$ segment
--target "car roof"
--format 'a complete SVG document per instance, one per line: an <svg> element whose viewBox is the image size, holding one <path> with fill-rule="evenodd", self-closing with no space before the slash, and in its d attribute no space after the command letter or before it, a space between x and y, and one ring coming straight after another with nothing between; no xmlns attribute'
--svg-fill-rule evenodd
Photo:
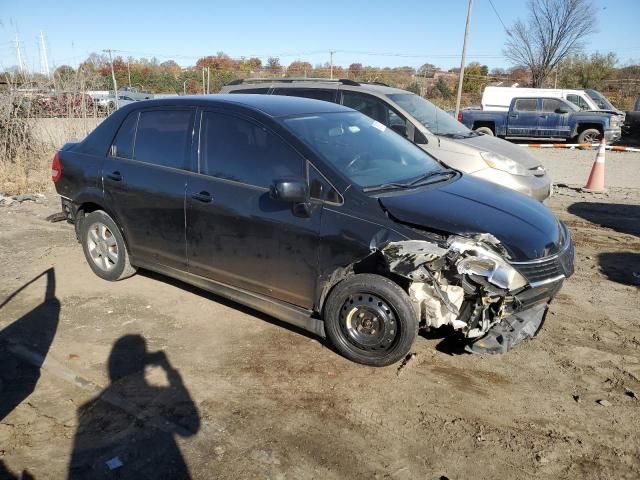
<svg viewBox="0 0 640 480"><path fill-rule="evenodd" d="M395 94L403 94L412 93L405 90L380 84L372 83L351 82L331 80L330 79L313 81L303 80L281 80L275 79L271 82L253 82L249 81L241 83L229 84L222 88L225 90L232 91L240 91L244 89L267 88L282 88L305 89L325 89L338 88L355 91L362 90L382 95Z"/></svg>
<svg viewBox="0 0 640 480"><path fill-rule="evenodd" d="M258 111L272 117L276 117L316 113L348 112L352 109L335 104L318 100L298 97L260 95L261 94L213 94L211 95L197 95L166 97L159 99L144 100L136 102L136 108L142 108L156 106L212 106L224 104L235 105Z"/></svg>

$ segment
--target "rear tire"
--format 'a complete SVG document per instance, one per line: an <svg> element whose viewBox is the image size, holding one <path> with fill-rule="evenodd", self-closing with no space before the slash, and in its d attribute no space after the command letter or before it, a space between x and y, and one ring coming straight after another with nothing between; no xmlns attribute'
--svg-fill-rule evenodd
<svg viewBox="0 0 640 480"><path fill-rule="evenodd" d="M578 143L583 144L590 144L594 143L599 142L602 135L600 131L596 129L587 129L579 134L578 139Z"/></svg>
<svg viewBox="0 0 640 480"><path fill-rule="evenodd" d="M400 286L385 277L371 274L357 274L343 281L334 288L327 301L324 309L325 331L330 341L343 356L355 362L372 366L385 366L390 365L404 358L410 350L418 333L418 324L417 315L408 295Z"/></svg>
<svg viewBox="0 0 640 480"><path fill-rule="evenodd" d="M97 210L86 215L82 220L80 227L80 236L86 260L95 274L101 278L110 281L117 281L132 276L137 270L130 264L128 251L121 232L114 220L105 212L101 210Z"/></svg>
<svg viewBox="0 0 640 480"><path fill-rule="evenodd" d="M489 127L479 127L475 129L475 132L482 134L484 134L490 136L494 136L494 134L493 130Z"/></svg>

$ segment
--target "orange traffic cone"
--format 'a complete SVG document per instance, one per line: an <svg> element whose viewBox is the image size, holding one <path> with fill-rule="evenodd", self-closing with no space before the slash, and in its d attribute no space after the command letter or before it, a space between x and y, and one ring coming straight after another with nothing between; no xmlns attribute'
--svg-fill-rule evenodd
<svg viewBox="0 0 640 480"><path fill-rule="evenodd" d="M606 144L604 139L602 137L595 161L593 165L586 185L583 190L594 192L606 192L604 178L605 180L605 148Z"/></svg>

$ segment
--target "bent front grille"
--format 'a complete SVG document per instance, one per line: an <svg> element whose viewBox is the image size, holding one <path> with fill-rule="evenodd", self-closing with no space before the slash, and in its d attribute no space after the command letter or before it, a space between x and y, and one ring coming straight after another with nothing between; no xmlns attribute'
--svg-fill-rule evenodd
<svg viewBox="0 0 640 480"><path fill-rule="evenodd" d="M569 237L567 237L567 242L563 250L555 255L529 262L515 262L511 264L527 279L531 286L539 285L571 276L574 272L574 257L575 253L574 246Z"/></svg>

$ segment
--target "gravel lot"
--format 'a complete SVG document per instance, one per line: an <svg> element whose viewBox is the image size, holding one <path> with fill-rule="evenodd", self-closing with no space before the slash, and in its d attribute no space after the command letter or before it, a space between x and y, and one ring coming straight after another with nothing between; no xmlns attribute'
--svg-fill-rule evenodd
<svg viewBox="0 0 640 480"><path fill-rule="evenodd" d="M577 271L560 292L538 337L503 356L473 356L462 353L460 345L437 332L417 339L414 360L405 368L375 369L352 364L315 338L251 310L167 278L143 272L118 284L101 281L87 266L70 224L45 222L46 216L59 210L59 199L51 192L41 204L28 202L0 208L0 381L0 478L18 478L24 470L37 479L86 478L360 478L425 479L640 478L640 294L636 272L640 272L640 154L607 153L608 195L590 195L562 186L546 204L570 226L577 248ZM555 182L581 186L585 180L596 152L531 150L547 166ZM93 471L83 470L79 461L86 448L98 448L104 453ZM53 339L45 361L32 354Z"/></svg>

